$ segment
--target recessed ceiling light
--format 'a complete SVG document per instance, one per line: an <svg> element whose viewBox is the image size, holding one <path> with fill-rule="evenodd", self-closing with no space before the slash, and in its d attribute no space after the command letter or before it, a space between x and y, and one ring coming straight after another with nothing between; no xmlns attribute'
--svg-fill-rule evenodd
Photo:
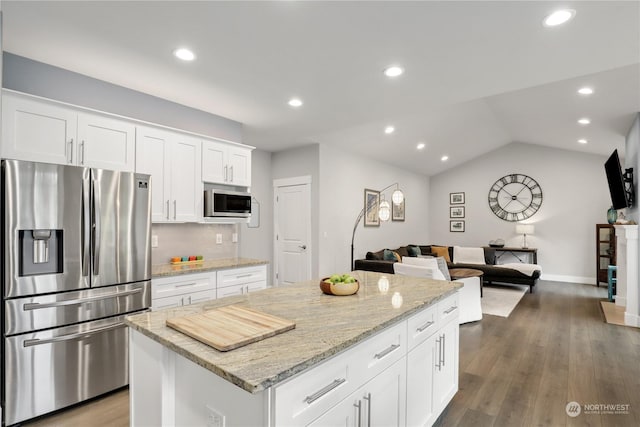
<svg viewBox="0 0 640 427"><path fill-rule="evenodd" d="M588 87L581 87L577 92L582 95L590 95L594 92L592 88Z"/></svg>
<svg viewBox="0 0 640 427"><path fill-rule="evenodd" d="M173 51L174 55L175 56L184 61L193 61L195 58L195 54L190 50L186 48L179 48Z"/></svg>
<svg viewBox="0 0 640 427"><path fill-rule="evenodd" d="M579 139L577 142L581 144L587 144L588 141L585 139Z"/></svg>
<svg viewBox="0 0 640 427"><path fill-rule="evenodd" d="M394 132L395 130L396 129L392 126L387 126L384 130L385 134L390 134Z"/></svg>
<svg viewBox="0 0 640 427"><path fill-rule="evenodd" d="M445 155L441 157L441 161L444 162L448 160L450 158L446 155Z"/></svg>
<svg viewBox="0 0 640 427"><path fill-rule="evenodd" d="M579 124L583 125L587 125L591 123L590 119L588 118L580 118L578 121Z"/></svg>
<svg viewBox="0 0 640 427"><path fill-rule="evenodd" d="M416 147L419 150L423 150L425 147L426 146L425 143L418 143Z"/></svg>
<svg viewBox="0 0 640 427"><path fill-rule="evenodd" d="M296 98L293 98L288 101L288 104L293 107L299 107L303 105L303 103L300 99Z"/></svg>
<svg viewBox="0 0 640 427"><path fill-rule="evenodd" d="M575 15L576 11L572 9L565 9L563 10L559 10L554 12L549 15L544 19L543 24L546 27L554 27L563 24L572 19Z"/></svg>
<svg viewBox="0 0 640 427"><path fill-rule="evenodd" d="M396 66L390 66L384 70L384 74L388 77L396 77L401 75L404 73L404 69L402 67Z"/></svg>

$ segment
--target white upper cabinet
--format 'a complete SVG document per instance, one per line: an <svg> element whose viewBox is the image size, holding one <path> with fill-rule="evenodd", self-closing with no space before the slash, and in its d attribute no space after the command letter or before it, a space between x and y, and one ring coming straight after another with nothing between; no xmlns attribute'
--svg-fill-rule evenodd
<svg viewBox="0 0 640 427"><path fill-rule="evenodd" d="M201 143L199 139L173 132L151 127L138 126L136 132L136 172L150 174L152 178L152 222L197 222L202 220L203 185L201 179Z"/></svg>
<svg viewBox="0 0 640 427"><path fill-rule="evenodd" d="M252 148L239 146L223 142L224 141L206 140L202 142L202 181L210 183L214 183L248 187L251 185L251 154Z"/></svg>
<svg viewBox="0 0 640 427"><path fill-rule="evenodd" d="M126 120L120 120L98 114L80 112L70 107L41 99L10 92L3 92L2 103L2 140L0 154L4 158L60 164L76 165L126 171L133 171L135 162L135 126Z"/></svg>

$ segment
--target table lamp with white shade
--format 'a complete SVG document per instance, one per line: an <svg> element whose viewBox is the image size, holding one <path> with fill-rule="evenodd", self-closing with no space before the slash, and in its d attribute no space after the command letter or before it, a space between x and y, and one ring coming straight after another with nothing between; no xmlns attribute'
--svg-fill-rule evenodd
<svg viewBox="0 0 640 427"><path fill-rule="evenodd" d="M518 234L522 234L523 236L523 244L522 248L524 249L528 248L527 243L526 236L529 235L533 235L535 228L533 224L516 224L516 233Z"/></svg>

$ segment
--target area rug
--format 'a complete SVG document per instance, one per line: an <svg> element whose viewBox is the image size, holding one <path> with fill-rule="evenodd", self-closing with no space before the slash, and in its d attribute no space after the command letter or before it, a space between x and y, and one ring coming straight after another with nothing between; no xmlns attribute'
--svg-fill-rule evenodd
<svg viewBox="0 0 640 427"><path fill-rule="evenodd" d="M485 286L483 289L483 296L481 299L482 313L492 315L503 317L508 317L527 291L528 287L524 286L509 286L491 287Z"/></svg>
<svg viewBox="0 0 640 427"><path fill-rule="evenodd" d="M622 326L626 326L624 320L625 307L619 306L612 302L605 301L601 301L600 303L604 314L606 323L618 325Z"/></svg>

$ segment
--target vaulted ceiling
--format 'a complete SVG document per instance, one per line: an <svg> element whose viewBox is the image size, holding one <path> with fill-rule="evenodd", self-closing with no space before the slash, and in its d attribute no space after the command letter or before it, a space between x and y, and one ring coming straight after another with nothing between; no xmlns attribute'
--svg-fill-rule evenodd
<svg viewBox="0 0 640 427"><path fill-rule="evenodd" d="M329 2L289 1L268 2L156 1L127 2L115 1L3 1L3 50L243 122L244 142L271 152L311 143L328 143L430 176L514 141L607 155L615 148L623 150L625 136L640 105L640 1L580 1L559 3L543 1L423 1L335 1ZM561 6L576 10L575 18L562 26L547 28L541 24L544 17ZM172 56L173 49L186 45L197 54L196 60L185 64ZM406 73L392 80L382 74L384 68L393 64L401 65ZM592 86L595 94L586 97L576 94L579 87ZM301 108L291 108L286 102L294 96L304 100ZM587 116L592 123L584 127L576 121ZM395 126L393 134L384 134L385 126ZM421 141L427 146L422 151L415 148Z"/></svg>

